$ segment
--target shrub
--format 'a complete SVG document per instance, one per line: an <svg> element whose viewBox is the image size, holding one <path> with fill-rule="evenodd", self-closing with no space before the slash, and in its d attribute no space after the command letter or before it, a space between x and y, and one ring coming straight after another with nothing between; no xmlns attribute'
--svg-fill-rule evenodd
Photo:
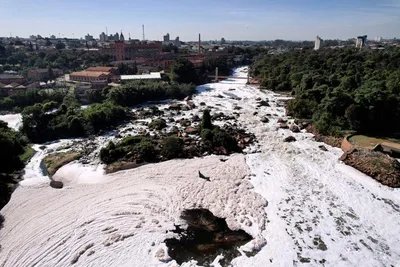
<svg viewBox="0 0 400 267"><path fill-rule="evenodd" d="M238 147L237 142L230 134L223 130L218 128L216 128L212 131L213 135L212 143L214 147L219 147L221 146L227 149L228 153L233 152L240 152L240 148Z"/></svg>
<svg viewBox="0 0 400 267"><path fill-rule="evenodd" d="M206 108L203 112L203 115L201 125L201 129L212 129L213 127L211 119L210 111L207 109Z"/></svg>
<svg viewBox="0 0 400 267"><path fill-rule="evenodd" d="M161 119L155 119L153 120L152 120L150 124L149 125L149 126L151 129L160 130L164 129L167 125L165 120Z"/></svg>
<svg viewBox="0 0 400 267"><path fill-rule="evenodd" d="M168 137L162 140L162 147L161 152L162 156L168 159L172 159L175 158L180 157L183 151L183 146L184 144L182 139L175 137Z"/></svg>

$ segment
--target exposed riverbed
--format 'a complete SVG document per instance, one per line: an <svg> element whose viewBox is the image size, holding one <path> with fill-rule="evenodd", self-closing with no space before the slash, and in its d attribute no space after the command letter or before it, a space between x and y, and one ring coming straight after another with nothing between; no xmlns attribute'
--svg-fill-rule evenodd
<svg viewBox="0 0 400 267"><path fill-rule="evenodd" d="M303 264L311 266L396 266L400 260L400 190L386 187L339 161L341 150L327 146L327 151L322 151L309 133L293 133L286 129L278 129L278 118L286 118L282 103L287 97L245 85L245 80L233 79L198 87L199 94L192 100L198 108L176 114L165 114L165 118L172 116L176 120L201 115L203 102L210 107L212 114L219 112L235 117L239 126L256 135L258 143L247 149L248 155L232 155L225 163L217 156L208 156L201 159L173 160L104 176L98 157L99 149L110 141L148 129L140 122L132 122L105 136L99 137L92 141L94 148L87 159L91 163L73 162L57 171L55 178L63 181L66 186L60 190L50 188L40 164L45 155L57 149L69 149L67 145L82 140L64 140L43 146L35 145L34 149L38 151L26 167L25 178L1 213L6 218L0 233L0 266L177 266L176 262L169 258L163 240L177 236L170 231L176 228L173 224L185 224L179 217L183 209L208 208L216 217L225 218L230 230L244 230L253 237L252 241L242 246L240 256L232 261L232 266L295 266ZM282 140L290 135L296 136L297 142L286 143ZM210 178L210 183L198 178L198 170ZM259 98L268 99L269 105L258 107ZM235 75L246 76L245 68L236 69ZM182 130L181 126L170 122L166 131L176 126ZM261 122L261 117L269 117L269 123ZM236 121L213 122L220 125ZM164 109L168 104L158 104L159 109ZM196 266L193 261L182 266ZM218 266L218 258L213 262Z"/></svg>

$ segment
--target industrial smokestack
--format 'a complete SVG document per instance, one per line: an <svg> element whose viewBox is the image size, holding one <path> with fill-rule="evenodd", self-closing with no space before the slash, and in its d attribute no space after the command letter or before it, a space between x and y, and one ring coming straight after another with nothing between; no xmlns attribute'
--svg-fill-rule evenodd
<svg viewBox="0 0 400 267"><path fill-rule="evenodd" d="M142 40L145 41L145 34L144 25L142 25Z"/></svg>
<svg viewBox="0 0 400 267"><path fill-rule="evenodd" d="M201 34L199 34L198 47L198 55L202 54L201 53Z"/></svg>

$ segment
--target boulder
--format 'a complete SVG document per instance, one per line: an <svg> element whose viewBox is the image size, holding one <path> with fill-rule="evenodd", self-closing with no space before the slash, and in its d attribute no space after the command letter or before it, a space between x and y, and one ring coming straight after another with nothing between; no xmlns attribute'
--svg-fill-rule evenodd
<svg viewBox="0 0 400 267"><path fill-rule="evenodd" d="M285 142L295 142L296 140L296 138L292 136L289 136L285 138L284 141Z"/></svg>
<svg viewBox="0 0 400 267"><path fill-rule="evenodd" d="M254 116L258 115L258 112L254 112L253 115Z"/></svg>
<svg viewBox="0 0 400 267"><path fill-rule="evenodd" d="M236 89L234 88L229 88L228 91L234 91Z"/></svg>
<svg viewBox="0 0 400 267"><path fill-rule="evenodd" d="M328 151L328 149L323 145L319 145L321 146L317 146L323 151Z"/></svg>
<svg viewBox="0 0 400 267"><path fill-rule="evenodd" d="M243 108L239 106L235 106L234 109L235 110L241 110Z"/></svg>
<svg viewBox="0 0 400 267"><path fill-rule="evenodd" d="M185 96L184 101L187 101L192 100L192 96L191 95L186 97Z"/></svg>
<svg viewBox="0 0 400 267"><path fill-rule="evenodd" d="M186 128L185 128L184 132L188 134L194 134L198 133L198 130L194 127L190 126Z"/></svg>
<svg viewBox="0 0 400 267"><path fill-rule="evenodd" d="M60 181L56 181L52 180L50 183L50 185L52 188L59 189L63 188L63 183Z"/></svg>
<svg viewBox="0 0 400 267"><path fill-rule="evenodd" d="M282 118L279 118L277 122L280 123L285 123L286 125L287 122L288 121Z"/></svg>
<svg viewBox="0 0 400 267"><path fill-rule="evenodd" d="M296 125L294 124L290 126L290 130L294 133L299 133L300 132L300 128Z"/></svg>
<svg viewBox="0 0 400 267"><path fill-rule="evenodd" d="M266 117L262 117L264 118L261 118L261 122L266 123L270 122L268 121L270 120Z"/></svg>
<svg viewBox="0 0 400 267"><path fill-rule="evenodd" d="M172 118L168 118L168 122L173 123L171 122L175 122L175 119L171 117Z"/></svg>
<svg viewBox="0 0 400 267"><path fill-rule="evenodd" d="M259 101L263 100L259 97L254 100Z"/></svg>
<svg viewBox="0 0 400 267"><path fill-rule="evenodd" d="M181 110L181 106L183 106L179 103L171 103L169 106L169 110Z"/></svg>
<svg viewBox="0 0 400 267"><path fill-rule="evenodd" d="M290 127L285 123L280 123L279 126L279 128L283 129L287 129Z"/></svg>
<svg viewBox="0 0 400 267"><path fill-rule="evenodd" d="M196 106L192 101L188 101L187 104L190 109L192 109L196 108Z"/></svg>
<svg viewBox="0 0 400 267"><path fill-rule="evenodd" d="M179 125L186 127L186 126L190 126L191 124L190 120L186 119L181 119L179 123L181 124Z"/></svg>
<svg viewBox="0 0 400 267"><path fill-rule="evenodd" d="M199 106L200 105L201 106L205 106L207 104L204 102L200 102Z"/></svg>
<svg viewBox="0 0 400 267"><path fill-rule="evenodd" d="M186 111L190 110L189 106L185 105L182 105L181 108L182 111Z"/></svg>
<svg viewBox="0 0 400 267"><path fill-rule="evenodd" d="M264 100L261 100L258 104L259 107L263 106L268 107L270 107L270 103L269 105L268 101Z"/></svg>
<svg viewBox="0 0 400 267"><path fill-rule="evenodd" d="M192 122L200 122L201 120L199 116L198 115L194 115L192 118Z"/></svg>

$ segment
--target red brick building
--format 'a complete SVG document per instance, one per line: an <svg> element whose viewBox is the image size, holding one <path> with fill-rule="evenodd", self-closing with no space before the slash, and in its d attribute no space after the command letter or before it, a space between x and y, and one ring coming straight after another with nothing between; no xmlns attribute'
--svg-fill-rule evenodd
<svg viewBox="0 0 400 267"><path fill-rule="evenodd" d="M111 43L109 48L105 48L101 49L101 53L111 55L115 61L130 60L137 58L143 57L144 58L148 58L153 57L159 55L162 51L162 42L148 42L130 43L126 43L123 41L119 41L117 42Z"/></svg>

